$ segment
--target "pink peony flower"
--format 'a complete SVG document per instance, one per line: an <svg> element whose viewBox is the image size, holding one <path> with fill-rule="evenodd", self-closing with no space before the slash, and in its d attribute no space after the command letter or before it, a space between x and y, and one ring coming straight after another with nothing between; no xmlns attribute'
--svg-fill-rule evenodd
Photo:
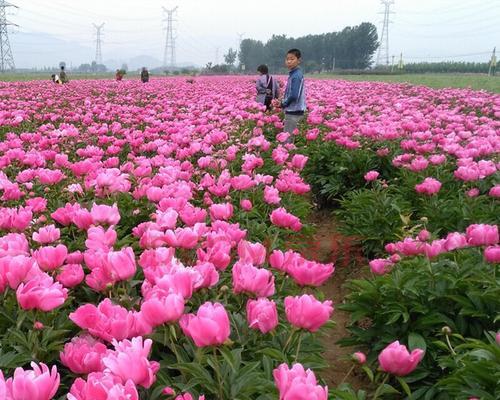
<svg viewBox="0 0 500 400"><path fill-rule="evenodd" d="M129 380L123 384L121 378L110 373L94 372L89 374L86 381L81 378L77 378L71 387L70 392L67 396L68 400L139 400L139 396L135 384L130 380Z"/></svg>
<svg viewBox="0 0 500 400"><path fill-rule="evenodd" d="M384 259L374 259L369 262L369 266L372 272L377 275L383 275L389 272L389 266L390 268L393 264L394 263L390 260Z"/></svg>
<svg viewBox="0 0 500 400"><path fill-rule="evenodd" d="M81 306L74 312L69 315L69 318L82 329L87 329L91 334L111 343L112 339L121 340L135 336L135 318L133 313L118 305L114 305L109 298L105 298L97 307L92 304L86 304Z"/></svg>
<svg viewBox="0 0 500 400"><path fill-rule="evenodd" d="M280 364L273 372L274 381L279 392L279 400L328 400L328 388L318 385L315 375L310 369L306 370L304 368L301 364L295 363L290 370L286 364Z"/></svg>
<svg viewBox="0 0 500 400"><path fill-rule="evenodd" d="M240 206L242 209L243 210L248 212L252 210L253 208L252 202L250 200L246 199L242 199L240 202Z"/></svg>
<svg viewBox="0 0 500 400"><path fill-rule="evenodd" d="M418 193L423 194L430 195L430 196L435 194L438 193L441 188L442 184L437 180L433 178L425 178L424 182L415 186L415 189Z"/></svg>
<svg viewBox="0 0 500 400"><path fill-rule="evenodd" d="M244 292L253 294L258 297L266 297L271 296L275 293L274 276L269 270L262 268L258 268L247 262L239 261L233 265L232 276L233 288L234 294Z"/></svg>
<svg viewBox="0 0 500 400"><path fill-rule="evenodd" d="M495 185L489 190L488 195L492 197L499 198L500 198L500 185Z"/></svg>
<svg viewBox="0 0 500 400"><path fill-rule="evenodd" d="M113 206L101 205L93 204L90 212L92 217L93 223L97 225L102 224L108 225L112 226L117 225L120 220L120 216L116 202Z"/></svg>
<svg viewBox="0 0 500 400"><path fill-rule="evenodd" d="M467 239L465 235L457 232L453 232L448 234L443 245L443 246L446 251L454 251L452 250L463 248L468 246L468 244Z"/></svg>
<svg viewBox="0 0 500 400"><path fill-rule="evenodd" d="M61 362L75 374L88 374L92 372L101 372L105 369L102 359L108 352L107 347L102 343L96 340L89 335L83 335L85 336L74 337L70 342L65 344L64 348L60 355Z"/></svg>
<svg viewBox="0 0 500 400"><path fill-rule="evenodd" d="M210 212L210 216L212 220L226 220L230 219L233 215L233 210L234 212L233 205L230 203L224 203L222 204L214 204L209 207Z"/></svg>
<svg viewBox="0 0 500 400"><path fill-rule="evenodd" d="M271 213L270 218L271 221L274 225L285 228L288 228L294 231L300 231L302 227L300 220L295 216L289 213L283 208L278 208Z"/></svg>
<svg viewBox="0 0 500 400"><path fill-rule="evenodd" d="M326 282L332 275L335 269L333 263L324 264L313 261L306 260L301 257L297 257L295 261L290 263L287 268L287 272L295 281L299 286L320 286Z"/></svg>
<svg viewBox="0 0 500 400"><path fill-rule="evenodd" d="M48 366L42 363L38 364L31 362L32 370L25 370L22 368L16 368L13 376L5 381L5 399L20 400L30 399L31 400L49 400L54 397L59 387L60 381L60 376L55 365L49 370ZM3 382L3 375L1 379Z"/></svg>
<svg viewBox="0 0 500 400"><path fill-rule="evenodd" d="M374 181L377 180L378 176L379 176L379 172L375 171L369 171L364 175L364 179L368 182Z"/></svg>
<svg viewBox="0 0 500 400"><path fill-rule="evenodd" d="M264 334L274 329L278 324L278 315L276 305L274 301L263 298L256 300L248 300L246 308L247 314L247 320L250 328L259 330Z"/></svg>
<svg viewBox="0 0 500 400"><path fill-rule="evenodd" d="M65 260L68 253L67 246L60 244L55 247L51 246L47 246L43 247L38 250L34 251L33 257L37 262L40 268L45 271L50 271L55 270L62 266Z"/></svg>
<svg viewBox="0 0 500 400"><path fill-rule="evenodd" d="M21 283L16 291L16 295L19 305L26 310L36 309L47 312L56 308L63 304L67 298L67 289L63 288L60 283L54 283L53 279L48 274L41 274L34 277L25 283Z"/></svg>
<svg viewBox="0 0 500 400"><path fill-rule="evenodd" d="M397 376L404 376L410 374L417 366L424 356L424 351L420 349L414 349L410 354L404 345L400 345L399 341L395 341L387 346L379 355L378 359L381 369Z"/></svg>
<svg viewBox="0 0 500 400"><path fill-rule="evenodd" d="M487 247L484 251L484 257L487 262L492 263L500 263L500 246L496 245L497 246L491 246Z"/></svg>
<svg viewBox="0 0 500 400"><path fill-rule="evenodd" d="M140 314L146 323L153 327L159 326L168 323L177 321L183 314L184 310L184 299L180 294L170 293L165 296L152 297L142 302Z"/></svg>
<svg viewBox="0 0 500 400"><path fill-rule="evenodd" d="M55 227L54 225L50 225L45 227L40 228L38 232L34 232L32 238L33 236L33 240L41 244L48 244L56 241L59 240L60 236L60 230L56 228Z"/></svg>
<svg viewBox="0 0 500 400"><path fill-rule="evenodd" d="M241 261L250 263L254 265L260 265L264 264L266 257L266 249L262 244L258 243L253 243L243 240L238 243L238 255Z"/></svg>
<svg viewBox="0 0 500 400"><path fill-rule="evenodd" d="M160 367L159 363L154 361L152 362L148 360L151 349L153 343L151 339L147 339L143 341L143 337L136 337L129 340L124 340L120 342L113 340L115 351L111 351L104 357L102 361L105 366L107 371L120 378L123 384L130 380L136 385L142 386L147 389L156 381L156 374Z"/></svg>
<svg viewBox="0 0 500 400"><path fill-rule="evenodd" d="M56 280L61 283L64 287L68 288L72 288L80 284L83 280L85 276L82 266L79 264L67 264L62 267L61 272L57 275Z"/></svg>
<svg viewBox="0 0 500 400"><path fill-rule="evenodd" d="M285 311L287 319L292 325L298 328L305 329L311 332L315 332L330 319L333 309L331 301L320 302L312 295L303 295L294 297L290 296L285 298Z"/></svg>
<svg viewBox="0 0 500 400"><path fill-rule="evenodd" d="M180 320L180 325L185 335L190 337L198 347L215 346L222 344L229 338L230 332L230 326L228 314L224 307L219 303L205 302L198 310L197 314L188 314L183 316Z"/></svg>
<svg viewBox="0 0 500 400"><path fill-rule="evenodd" d="M478 224L474 224L467 227L466 232L466 236L469 244L474 246L491 245L496 245L499 241L499 233L497 225Z"/></svg>

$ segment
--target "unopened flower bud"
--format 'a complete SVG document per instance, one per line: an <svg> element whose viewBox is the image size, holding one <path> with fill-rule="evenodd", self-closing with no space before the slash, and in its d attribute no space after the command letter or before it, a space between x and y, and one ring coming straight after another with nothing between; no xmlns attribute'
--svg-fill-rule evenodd
<svg viewBox="0 0 500 400"><path fill-rule="evenodd" d="M42 322L38 321L36 321L33 326L35 330L42 330L44 328L44 324Z"/></svg>
<svg viewBox="0 0 500 400"><path fill-rule="evenodd" d="M352 355L352 359L356 362L362 365L363 364L366 362L366 355L362 352L356 352Z"/></svg>
<svg viewBox="0 0 500 400"><path fill-rule="evenodd" d="M442 334L446 335L447 336L451 335L452 331L450 327L448 326L444 326L441 330Z"/></svg>

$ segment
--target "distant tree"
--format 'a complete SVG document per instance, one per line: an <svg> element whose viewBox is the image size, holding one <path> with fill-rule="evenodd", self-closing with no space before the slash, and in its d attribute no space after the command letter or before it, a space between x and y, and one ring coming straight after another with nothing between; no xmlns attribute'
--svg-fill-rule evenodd
<svg viewBox="0 0 500 400"><path fill-rule="evenodd" d="M91 67L91 65L87 63L83 64L81 64L76 70L77 72L82 73L88 73L92 72Z"/></svg>
<svg viewBox="0 0 500 400"><path fill-rule="evenodd" d="M255 71L258 65L266 63L266 50L264 44L260 41L255 40L251 39L245 39L241 42L240 51L238 55L240 64L240 65L244 67L245 71Z"/></svg>
<svg viewBox="0 0 500 400"><path fill-rule="evenodd" d="M234 66L235 63L237 58L238 53L237 51L232 49L233 48L229 48L228 53L224 55L224 57L225 63L231 66Z"/></svg>

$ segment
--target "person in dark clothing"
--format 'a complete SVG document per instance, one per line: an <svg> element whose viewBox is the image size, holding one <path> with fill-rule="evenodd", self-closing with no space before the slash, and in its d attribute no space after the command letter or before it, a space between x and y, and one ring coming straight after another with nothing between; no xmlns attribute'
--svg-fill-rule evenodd
<svg viewBox="0 0 500 400"><path fill-rule="evenodd" d="M59 77L62 83L64 84L69 82L69 80L65 71L65 68L63 64L60 68L60 72Z"/></svg>
<svg viewBox="0 0 500 400"><path fill-rule="evenodd" d="M141 79L142 83L146 83L149 82L149 72L146 67L143 67L141 73Z"/></svg>

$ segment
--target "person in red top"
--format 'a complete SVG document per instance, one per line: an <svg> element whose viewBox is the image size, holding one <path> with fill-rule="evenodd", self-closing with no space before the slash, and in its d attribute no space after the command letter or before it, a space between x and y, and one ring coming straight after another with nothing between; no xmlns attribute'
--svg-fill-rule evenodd
<svg viewBox="0 0 500 400"><path fill-rule="evenodd" d="M123 79L123 75L120 70L117 69L116 72L115 76L116 80L117 81L121 81Z"/></svg>

